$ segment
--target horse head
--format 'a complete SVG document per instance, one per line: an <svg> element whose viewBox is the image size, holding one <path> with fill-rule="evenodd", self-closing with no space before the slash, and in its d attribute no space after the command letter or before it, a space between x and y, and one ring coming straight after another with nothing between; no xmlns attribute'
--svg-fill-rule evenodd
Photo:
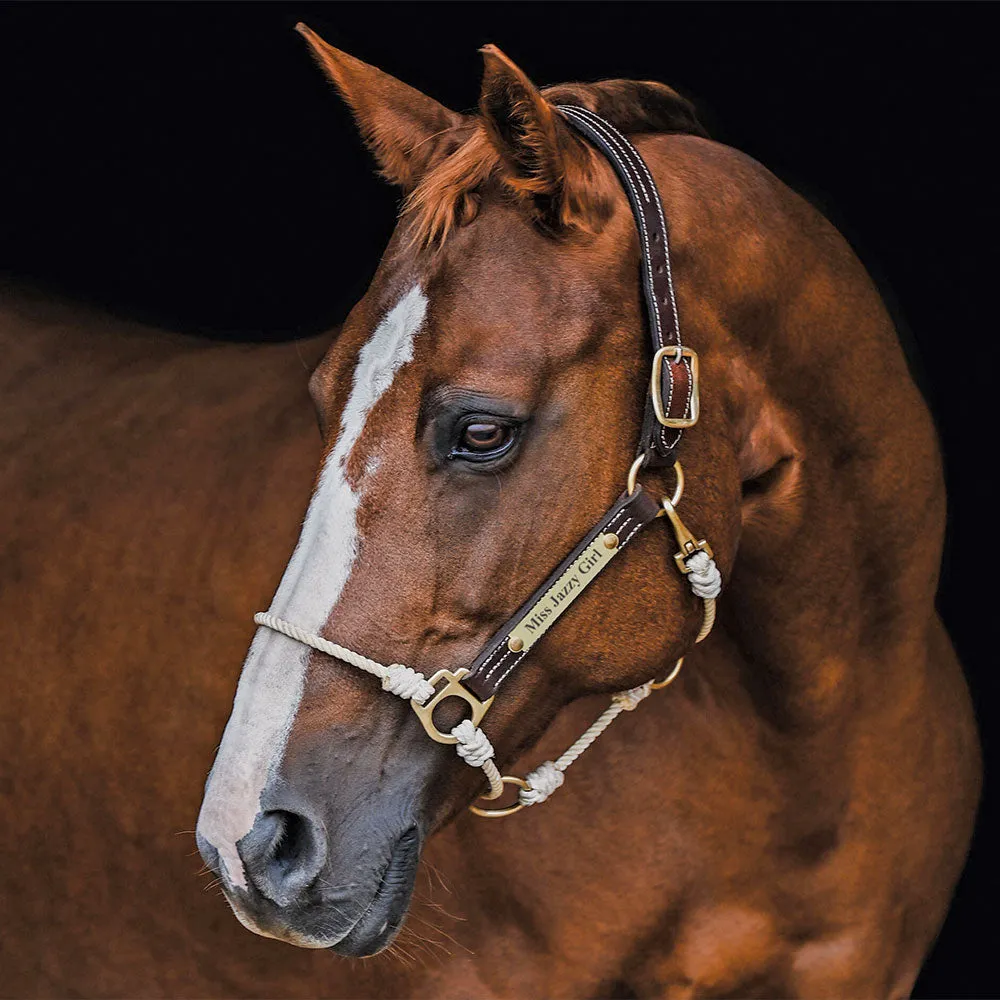
<svg viewBox="0 0 1000 1000"><path fill-rule="evenodd" d="M701 357L702 419L684 438L685 515L713 544L724 577L730 572L743 519L758 510L765 495L794 488L782 470L790 452L780 419L737 361L717 303L712 305L704 256L735 262L740 232L715 230L707 250L694 208L697 165L717 147L704 138L688 103L664 85L619 80L539 89L500 51L488 45L478 114L462 115L302 30L315 56L348 104L385 177L407 194L404 209L375 277L310 381L325 446L300 538L271 604L275 615L384 663L404 662L425 674L464 667L623 491L634 455L650 372L636 227L626 198L608 163L570 127L555 106L566 102L592 109L633 137L653 171L667 205L682 321ZM376 680L334 658L263 627L250 647L198 820L199 847L240 920L252 930L306 947L331 947L345 955L372 954L389 944L406 913L422 843L484 792L483 776L428 736L407 704L382 692ZM503 688L484 724L499 763L512 762L534 743L567 703L588 694L620 691L652 680L690 649L701 624L701 607L673 566L673 538L667 530L645 532L562 617ZM671 495L675 473L667 467L642 472L643 487L654 497ZM461 717L451 702L438 709L443 730Z"/></svg>

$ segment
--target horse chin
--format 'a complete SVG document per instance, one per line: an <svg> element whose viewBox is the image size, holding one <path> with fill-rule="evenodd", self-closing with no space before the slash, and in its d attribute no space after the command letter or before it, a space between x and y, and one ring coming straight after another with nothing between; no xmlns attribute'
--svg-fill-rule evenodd
<svg viewBox="0 0 1000 1000"><path fill-rule="evenodd" d="M332 950L347 957L363 957L373 955L386 948L394 939L401 928L410 904L419 860L420 840L416 829L411 829L400 837L383 872L371 901L347 933L338 941L330 945Z"/></svg>
<svg viewBox="0 0 1000 1000"><path fill-rule="evenodd" d="M255 893L249 894L222 881L225 895L236 917L245 928L258 935L305 949L328 949L342 956L356 958L374 955L388 947L400 931L411 901L420 853L420 837L416 827L411 827L397 839L379 876L366 882L367 892L359 886L355 893L322 893L322 885L332 873L316 881L319 891L300 900L293 906L277 908Z"/></svg>

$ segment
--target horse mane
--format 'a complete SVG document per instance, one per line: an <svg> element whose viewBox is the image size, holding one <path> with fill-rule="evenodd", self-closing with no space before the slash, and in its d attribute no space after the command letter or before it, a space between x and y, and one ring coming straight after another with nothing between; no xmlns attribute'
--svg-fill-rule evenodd
<svg viewBox="0 0 1000 1000"><path fill-rule="evenodd" d="M442 244L454 228L467 224L476 216L482 191L489 182L496 182L522 202L532 193L503 171L501 157L489 135L483 118L474 115L455 127L447 138L451 151L426 174L404 204L403 214L409 218L413 243L423 245ZM707 135L691 102L666 85L658 82L615 79L588 84L578 83L557 84L543 89L541 94L549 104L576 104L587 108L609 121L626 135L649 133Z"/></svg>

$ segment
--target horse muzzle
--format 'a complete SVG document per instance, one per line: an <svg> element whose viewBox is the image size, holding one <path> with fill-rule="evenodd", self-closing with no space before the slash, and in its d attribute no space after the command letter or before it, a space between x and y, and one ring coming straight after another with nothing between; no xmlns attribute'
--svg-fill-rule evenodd
<svg viewBox="0 0 1000 1000"><path fill-rule="evenodd" d="M304 948L328 948L349 958L373 955L390 944L402 925L412 895L422 838L417 824L400 816L395 823L379 822L375 817L358 815L355 822L339 822L332 837L322 819L301 808L280 807L272 800L258 816L252 828L235 846L243 870L235 878L213 844L198 833L198 846L206 865L219 876L226 897L240 922L253 932Z"/></svg>

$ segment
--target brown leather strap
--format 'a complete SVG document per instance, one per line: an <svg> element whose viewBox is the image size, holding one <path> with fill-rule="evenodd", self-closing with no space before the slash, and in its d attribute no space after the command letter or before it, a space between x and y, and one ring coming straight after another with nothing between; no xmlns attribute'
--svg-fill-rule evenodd
<svg viewBox="0 0 1000 1000"><path fill-rule="evenodd" d="M683 427L694 423L698 416L697 359L693 352L682 347L671 269L667 227L656 184L637 149L610 123L583 106L559 105L558 109L570 125L594 144L608 159L621 180L633 212L639 236L640 268L653 354L652 378L647 396L637 452L646 464L658 467L673 464ZM661 507L638 486L633 494L623 494L576 547L484 647L461 683L481 701L489 700L566 608L634 537L661 512Z"/></svg>
<svg viewBox="0 0 1000 1000"><path fill-rule="evenodd" d="M667 227L657 187L647 166L636 149L614 125L584 107L559 104L558 109L569 124L597 147L608 159L622 182L633 212L639 236L642 281L654 356L665 348L675 348L659 356L661 414L672 422L693 422L697 415L696 361L690 354L682 355L679 320L671 270ZM646 455L648 465L658 467L672 465L683 431L677 426L665 426L657 416L652 395L648 392L637 453Z"/></svg>
<svg viewBox="0 0 1000 1000"><path fill-rule="evenodd" d="M616 555L630 543L640 530L655 519L663 508L638 485L632 495L624 493L573 550L483 648L462 684L483 702L493 696L503 682L528 654L535 642Z"/></svg>

